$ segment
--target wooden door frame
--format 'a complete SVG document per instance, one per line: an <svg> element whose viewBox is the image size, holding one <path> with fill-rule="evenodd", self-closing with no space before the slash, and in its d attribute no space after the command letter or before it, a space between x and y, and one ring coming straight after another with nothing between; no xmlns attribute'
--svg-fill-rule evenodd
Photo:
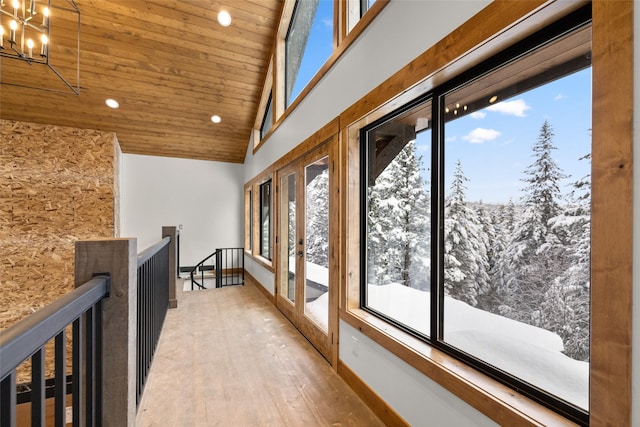
<svg viewBox="0 0 640 427"><path fill-rule="evenodd" d="M276 170L275 175L277 180L276 201L276 214L277 222L275 251L278 258L275 279L275 298L277 307L319 351L334 368L337 363L338 328L339 274L339 250L340 210L339 187L340 183L339 170L336 166L339 153L339 139L338 134L334 134ZM304 217L298 216L305 213L304 196L306 188L304 181L304 167L310 163L325 156L329 158L330 189L329 194L329 281L328 326L326 335L317 325L304 314L304 285L300 293L296 284L296 307L293 314L291 302L280 294L282 275L287 273L283 268L282 253L282 245L285 241L282 235L281 224L282 215L287 215L282 210L281 199L282 191L280 190L281 178L296 172L296 204L297 208L296 223L296 241L300 238L307 239L304 235ZM297 272L296 280L305 280L304 264L299 268L298 263L306 261L306 257L301 261L296 256ZM302 305L297 305L300 300Z"/></svg>
<svg viewBox="0 0 640 427"><path fill-rule="evenodd" d="M276 262L274 286L275 302L276 307L286 316L297 329L299 321L295 300L294 302L281 295L281 283L284 275L288 275L288 268L284 267L288 257L282 254L283 249L282 245L288 241L288 236L282 236L281 229L283 218L287 217L288 223L288 213L282 211L282 198L281 179L294 174L296 177L296 206L299 198L299 167L296 160L276 171L276 198L274 203L276 214L276 223L274 228L276 239L275 245ZM297 212L296 215L296 241L299 235ZM295 286L294 297L297 302L298 297L297 286ZM296 281L298 273L298 267L296 266ZM296 257L296 265L299 262Z"/></svg>

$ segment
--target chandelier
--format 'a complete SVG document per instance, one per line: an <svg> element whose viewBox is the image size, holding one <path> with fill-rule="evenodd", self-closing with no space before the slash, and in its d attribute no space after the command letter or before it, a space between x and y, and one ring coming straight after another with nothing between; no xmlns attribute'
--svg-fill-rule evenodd
<svg viewBox="0 0 640 427"><path fill-rule="evenodd" d="M18 60L29 66L42 64L52 71L74 94L79 95L79 48L80 12L74 0L66 0L63 6L52 5L52 0L0 0L0 57ZM75 85L71 83L53 66L50 53L56 42L56 36L52 36L51 20L62 16L64 20L78 26L77 30L72 33L77 39L77 44L70 49L75 49L76 55L72 62L76 65L77 72ZM4 81L4 75L10 65L6 63L2 73L3 77L2 84L28 87L58 92L62 90L51 89L42 85L34 86L32 82L26 83L21 82L19 76L24 74L26 70L21 70L17 64L13 71L14 81ZM65 54L70 50L65 46ZM56 4L62 2L53 0ZM29 74L34 70L27 70ZM65 33L65 38L70 38ZM70 68L66 63L65 68Z"/></svg>

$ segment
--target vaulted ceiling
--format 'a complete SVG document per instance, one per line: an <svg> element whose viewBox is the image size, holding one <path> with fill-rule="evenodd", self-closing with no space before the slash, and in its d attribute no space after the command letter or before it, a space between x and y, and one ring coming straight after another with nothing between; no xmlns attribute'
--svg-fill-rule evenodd
<svg viewBox="0 0 640 427"><path fill-rule="evenodd" d="M0 86L0 118L116 132L123 153L131 153L243 163L256 115L282 5L279 0L75 0L80 12L80 95L63 94L4 84ZM50 57L57 70L73 84L76 78L77 36L71 14L52 10ZM0 69L2 81L29 86L47 85L61 87L59 79L42 64L28 65L12 58L1 58ZM216 19L218 12L224 9L230 13L233 22L227 27L221 26ZM110 109L104 103L108 97L120 102L120 109ZM220 115L221 123L211 121L211 115ZM62 0L52 0L53 6Z"/></svg>

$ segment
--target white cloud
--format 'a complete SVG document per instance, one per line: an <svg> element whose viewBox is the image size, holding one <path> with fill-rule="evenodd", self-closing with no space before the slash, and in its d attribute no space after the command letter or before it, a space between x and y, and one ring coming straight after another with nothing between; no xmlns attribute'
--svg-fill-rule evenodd
<svg viewBox="0 0 640 427"><path fill-rule="evenodd" d="M446 137L445 141L448 142L455 142L457 138L456 136L448 136L450 137Z"/></svg>
<svg viewBox="0 0 640 427"><path fill-rule="evenodd" d="M321 21L324 25L324 26L329 28L333 28L333 18L326 17L321 20Z"/></svg>
<svg viewBox="0 0 640 427"><path fill-rule="evenodd" d="M501 135L499 131L492 129L476 128L467 135L462 138L470 143L477 144L481 144L495 139Z"/></svg>
<svg viewBox="0 0 640 427"><path fill-rule="evenodd" d="M482 119L486 117L486 113L481 111L477 111L470 114L470 117L474 119Z"/></svg>
<svg viewBox="0 0 640 427"><path fill-rule="evenodd" d="M560 93L554 97L554 100L561 100L566 98L568 97L564 94Z"/></svg>
<svg viewBox="0 0 640 427"><path fill-rule="evenodd" d="M525 111L531 108L523 99L516 99L518 100L500 102L500 103L487 107L486 110L493 111L508 115L512 115L518 117L526 117Z"/></svg>

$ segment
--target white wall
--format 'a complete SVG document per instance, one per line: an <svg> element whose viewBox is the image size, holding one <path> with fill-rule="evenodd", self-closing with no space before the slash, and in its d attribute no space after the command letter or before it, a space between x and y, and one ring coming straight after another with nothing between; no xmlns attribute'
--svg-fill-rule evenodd
<svg viewBox="0 0 640 427"><path fill-rule="evenodd" d="M257 281L273 295L275 295L275 278L273 273L263 267L257 262L251 258L245 256L245 270L249 272Z"/></svg>
<svg viewBox="0 0 640 427"><path fill-rule="evenodd" d="M393 0L382 12L361 37L281 126L275 132L254 157L249 149L245 161L244 182L248 181L344 110L399 69L484 7L489 1L426 1ZM340 326L340 358L377 393L388 401L399 414L414 425L425 425L424 413L429 413L430 425L447 426L483 426L494 425L490 420L356 330L341 321ZM634 296L633 345L638 350L633 352L633 426L640 427L640 330L640 172L637 166L634 178ZM636 71L634 95L634 141L640 141L640 73ZM254 276L273 292L273 275L256 263L246 266ZM640 2L635 3L635 70L640 70ZM354 337L358 342L358 356L353 355L352 346ZM640 148L635 153L635 164L640 166Z"/></svg>
<svg viewBox="0 0 640 427"><path fill-rule="evenodd" d="M336 117L342 112L427 49L479 11L491 1L485 0L467 1L395 0L389 3L359 38L324 77L323 79L277 130L253 157L251 148L247 153L245 161L245 183Z"/></svg>
<svg viewBox="0 0 640 427"><path fill-rule="evenodd" d="M340 330L339 351L341 360L355 372L360 378L367 379L368 384L413 427L422 426L455 427L464 426L496 426L497 424L477 411L465 402L453 395L412 367L346 323L340 321Z"/></svg>
<svg viewBox="0 0 640 427"><path fill-rule="evenodd" d="M465 1L395 0L389 3L358 39L287 119L276 130L265 144L256 154L252 154L252 140L245 159L244 181L247 182L271 165L281 157L336 117L342 112L427 49L478 12L491 1L487 0ZM257 263L246 265L246 270L255 277L264 277L268 282L262 284L269 289L274 289L273 275Z"/></svg>
<svg viewBox="0 0 640 427"><path fill-rule="evenodd" d="M121 203L121 237L138 237L138 252L161 239L161 226L182 226L180 233L180 265L192 267L219 247L243 247L243 165L219 162L124 154L121 171L122 188Z"/></svg>

